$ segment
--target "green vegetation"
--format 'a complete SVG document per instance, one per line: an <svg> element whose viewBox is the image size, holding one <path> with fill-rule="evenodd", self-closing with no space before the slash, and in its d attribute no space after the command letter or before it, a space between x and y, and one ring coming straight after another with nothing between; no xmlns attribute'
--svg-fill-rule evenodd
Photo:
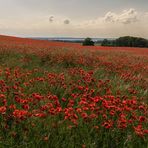
<svg viewBox="0 0 148 148"><path fill-rule="evenodd" d="M115 40L109 40L105 39L103 40L101 45L104 46L111 46L126 47L148 47L148 40L146 39L137 37L125 36L126 37L121 37Z"/></svg>

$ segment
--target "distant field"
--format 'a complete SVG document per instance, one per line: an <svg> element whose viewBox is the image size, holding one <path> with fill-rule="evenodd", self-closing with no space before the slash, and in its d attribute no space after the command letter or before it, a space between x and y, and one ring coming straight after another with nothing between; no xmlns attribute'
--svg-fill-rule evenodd
<svg viewBox="0 0 148 148"><path fill-rule="evenodd" d="M107 47L96 46L92 47L88 46L83 46L77 43L69 43L45 41L19 38L4 36L0 36L0 132L0 147L43 148L132 148L144 148L148 147L148 63L148 48Z"/></svg>

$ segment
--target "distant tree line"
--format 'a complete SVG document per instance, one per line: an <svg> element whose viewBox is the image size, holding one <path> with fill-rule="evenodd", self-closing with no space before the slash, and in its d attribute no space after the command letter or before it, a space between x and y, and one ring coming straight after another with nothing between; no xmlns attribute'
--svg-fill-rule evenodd
<svg viewBox="0 0 148 148"><path fill-rule="evenodd" d="M125 37L121 37L115 40L112 40L104 39L101 44L103 46L112 46L127 47L148 47L148 40L143 38L135 37L127 36L123 36Z"/></svg>
<svg viewBox="0 0 148 148"><path fill-rule="evenodd" d="M83 43L83 40L50 40L53 41L58 42L62 42L75 43Z"/></svg>

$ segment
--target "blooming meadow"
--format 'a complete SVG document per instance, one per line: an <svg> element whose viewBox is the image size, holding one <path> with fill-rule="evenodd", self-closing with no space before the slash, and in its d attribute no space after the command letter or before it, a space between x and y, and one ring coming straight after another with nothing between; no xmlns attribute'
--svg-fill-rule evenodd
<svg viewBox="0 0 148 148"><path fill-rule="evenodd" d="M42 41L28 39L24 39L12 37L0 36L0 132L0 147L18 147L35 148L39 147L64 148L99 148L146 148L148 145L148 104L148 49L116 47L84 47L79 44L73 43L69 43Z"/></svg>

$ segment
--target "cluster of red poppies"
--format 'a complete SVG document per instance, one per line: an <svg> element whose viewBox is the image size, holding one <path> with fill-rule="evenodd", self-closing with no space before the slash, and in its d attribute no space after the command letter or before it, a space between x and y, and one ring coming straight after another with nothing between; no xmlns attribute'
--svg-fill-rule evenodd
<svg viewBox="0 0 148 148"><path fill-rule="evenodd" d="M93 128L120 129L130 129L134 131L137 135L142 136L148 133L148 130L146 129L147 115L147 107L146 103L136 96L135 93L131 93L131 95L124 95L120 92L113 92L111 85L111 80L97 80L94 76L95 72L91 71L86 71L80 68L73 68L68 69L70 80L71 81L67 81L66 76L62 73L58 74L46 72L45 73L37 69L31 71L27 70L25 71L18 68L13 70L6 68L5 70L1 70L0 91L0 102L1 104L0 109L0 113L3 118L0 122L4 122L5 126L9 129L8 120L19 121L20 124L22 122L20 121L31 120L34 118L46 118L56 116L61 117L59 120L67 123L69 127L78 126L80 122L86 123L90 123ZM42 76L36 76L34 75L39 72L42 73ZM40 90L37 92L35 91Z"/></svg>

